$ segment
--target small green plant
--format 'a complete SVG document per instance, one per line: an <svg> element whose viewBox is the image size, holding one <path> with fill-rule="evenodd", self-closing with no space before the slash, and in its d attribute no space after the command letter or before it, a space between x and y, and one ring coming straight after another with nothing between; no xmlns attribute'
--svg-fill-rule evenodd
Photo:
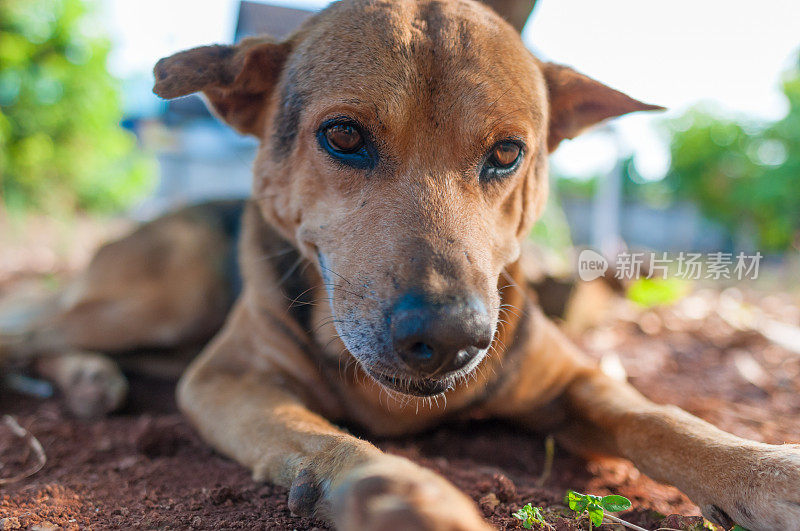
<svg viewBox="0 0 800 531"><path fill-rule="evenodd" d="M608 512L617 512L625 510L631 507L631 501L624 497L619 495L598 496L589 494L583 494L570 490L567 495L567 502L570 509L577 512L579 517L585 514L589 516L590 528L602 525L604 518L608 519L635 530L645 531L640 527L620 519L612 515L606 514Z"/></svg>
<svg viewBox="0 0 800 531"><path fill-rule="evenodd" d="M511 515L519 520L520 520L525 529L532 529L534 524L543 527L550 527L545 521L540 507L534 507L529 503Z"/></svg>
<svg viewBox="0 0 800 531"><path fill-rule="evenodd" d="M685 280L677 278L662 279L654 278L650 279L646 278L642 278L633 282L627 289L627 298L640 306L647 308L662 306L667 306L675 304L688 294L691 288L691 284Z"/></svg>

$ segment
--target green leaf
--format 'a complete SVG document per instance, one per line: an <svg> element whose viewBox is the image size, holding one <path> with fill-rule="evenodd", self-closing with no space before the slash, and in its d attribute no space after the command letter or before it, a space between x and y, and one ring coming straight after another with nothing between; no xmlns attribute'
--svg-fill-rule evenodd
<svg viewBox="0 0 800 531"><path fill-rule="evenodd" d="M601 503L604 509L610 512L617 512L626 510L630 508L631 504L630 500L625 497L618 495L609 495L602 498Z"/></svg>
<svg viewBox="0 0 800 531"><path fill-rule="evenodd" d="M602 507L598 505L594 504L590 504L587 510L590 519L595 526L601 526L603 521L604 515L604 511Z"/></svg>
<svg viewBox="0 0 800 531"><path fill-rule="evenodd" d="M586 508L589 502L589 498L585 495L571 490L568 493L568 504L571 509L577 512L582 513Z"/></svg>
<svg viewBox="0 0 800 531"><path fill-rule="evenodd" d="M512 514L513 516L521 521L524 528L528 529L532 529L533 525L538 513L538 508L534 509L529 502L529 504L527 504L518 511Z"/></svg>
<svg viewBox="0 0 800 531"><path fill-rule="evenodd" d="M747 529L737 524L730 530L733 531L748 531Z"/></svg>

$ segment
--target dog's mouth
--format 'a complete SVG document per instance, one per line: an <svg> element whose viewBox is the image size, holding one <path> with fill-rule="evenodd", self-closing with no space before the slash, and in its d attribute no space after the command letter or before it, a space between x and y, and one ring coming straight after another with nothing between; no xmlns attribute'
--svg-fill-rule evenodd
<svg viewBox="0 0 800 531"><path fill-rule="evenodd" d="M442 380L436 380L424 378L406 378L398 376L390 376L371 370L367 370L368 374L379 383L385 387L392 390L403 394L420 397L430 397L442 394L453 387L453 383L450 379Z"/></svg>

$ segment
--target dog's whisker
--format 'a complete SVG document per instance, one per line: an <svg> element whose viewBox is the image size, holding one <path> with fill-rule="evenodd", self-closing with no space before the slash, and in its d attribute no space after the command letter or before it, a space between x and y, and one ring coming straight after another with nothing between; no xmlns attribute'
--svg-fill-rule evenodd
<svg viewBox="0 0 800 531"><path fill-rule="evenodd" d="M325 286L325 283L320 283L313 286L309 287L292 299L290 299L291 303L298 302L303 302L298 300L307 294ZM289 299L289 296L284 295L285 299ZM307 267L308 263L304 266ZM319 300L321 299L316 299Z"/></svg>
<svg viewBox="0 0 800 531"><path fill-rule="evenodd" d="M514 305L510 304L502 304L496 309L500 312L510 313L518 318L522 317L519 313L521 310Z"/></svg>
<svg viewBox="0 0 800 531"><path fill-rule="evenodd" d="M327 317L329 318L324 319L320 324L310 331L313 335L317 333L324 327L332 325L341 324L348 324L352 321L343 320L332 317Z"/></svg>
<svg viewBox="0 0 800 531"><path fill-rule="evenodd" d="M380 299L368 294L359 293L343 288L341 284L325 283L324 285L333 289L334 290L338 290L344 293L360 298L361 300L368 299L380 302Z"/></svg>
<svg viewBox="0 0 800 531"><path fill-rule="evenodd" d="M271 254L266 254L255 258L255 262L260 262L283 256L292 252L296 250L294 247L288 247L281 250Z"/></svg>
<svg viewBox="0 0 800 531"><path fill-rule="evenodd" d="M288 307L288 309L297 308L307 306L315 306L321 302L327 302L330 298L322 297L324 298L319 298L309 301L301 301L293 300Z"/></svg>
<svg viewBox="0 0 800 531"><path fill-rule="evenodd" d="M292 265L281 277L277 282L277 286L280 286L290 278L302 263L304 259L301 255Z"/></svg>
<svg viewBox="0 0 800 531"><path fill-rule="evenodd" d="M326 351L328 347L336 341L340 339L338 336L334 335L324 346L322 351Z"/></svg>
<svg viewBox="0 0 800 531"><path fill-rule="evenodd" d="M501 269L501 273L510 285L509 287L513 287L522 295L523 299L527 302L529 301L529 295L527 290L521 288L507 270L506 268Z"/></svg>
<svg viewBox="0 0 800 531"><path fill-rule="evenodd" d="M328 267L320 263L320 267L325 270L335 275L345 281L347 284L352 285L352 283L346 278L340 274L334 271Z"/></svg>

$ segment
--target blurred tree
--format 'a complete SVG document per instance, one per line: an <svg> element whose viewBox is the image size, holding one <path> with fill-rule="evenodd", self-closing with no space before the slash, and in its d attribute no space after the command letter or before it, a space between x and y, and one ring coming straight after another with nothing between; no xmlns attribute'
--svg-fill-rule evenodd
<svg viewBox="0 0 800 531"><path fill-rule="evenodd" d="M667 183L677 196L694 201L708 218L721 222L735 234L753 237L763 249L777 251L797 246L800 235L800 61L784 75L782 89L788 100L789 108L787 115L778 122L761 124L722 118L711 112L694 109L677 121L671 144L672 164L667 176Z"/></svg>
<svg viewBox="0 0 800 531"><path fill-rule="evenodd" d="M97 22L91 18L91 4L84 0L0 0L0 206L68 212L78 210L102 211L123 207L148 187L153 172L151 162L137 151L135 137L119 125L121 115L117 84L105 67L110 44L96 32Z"/></svg>

